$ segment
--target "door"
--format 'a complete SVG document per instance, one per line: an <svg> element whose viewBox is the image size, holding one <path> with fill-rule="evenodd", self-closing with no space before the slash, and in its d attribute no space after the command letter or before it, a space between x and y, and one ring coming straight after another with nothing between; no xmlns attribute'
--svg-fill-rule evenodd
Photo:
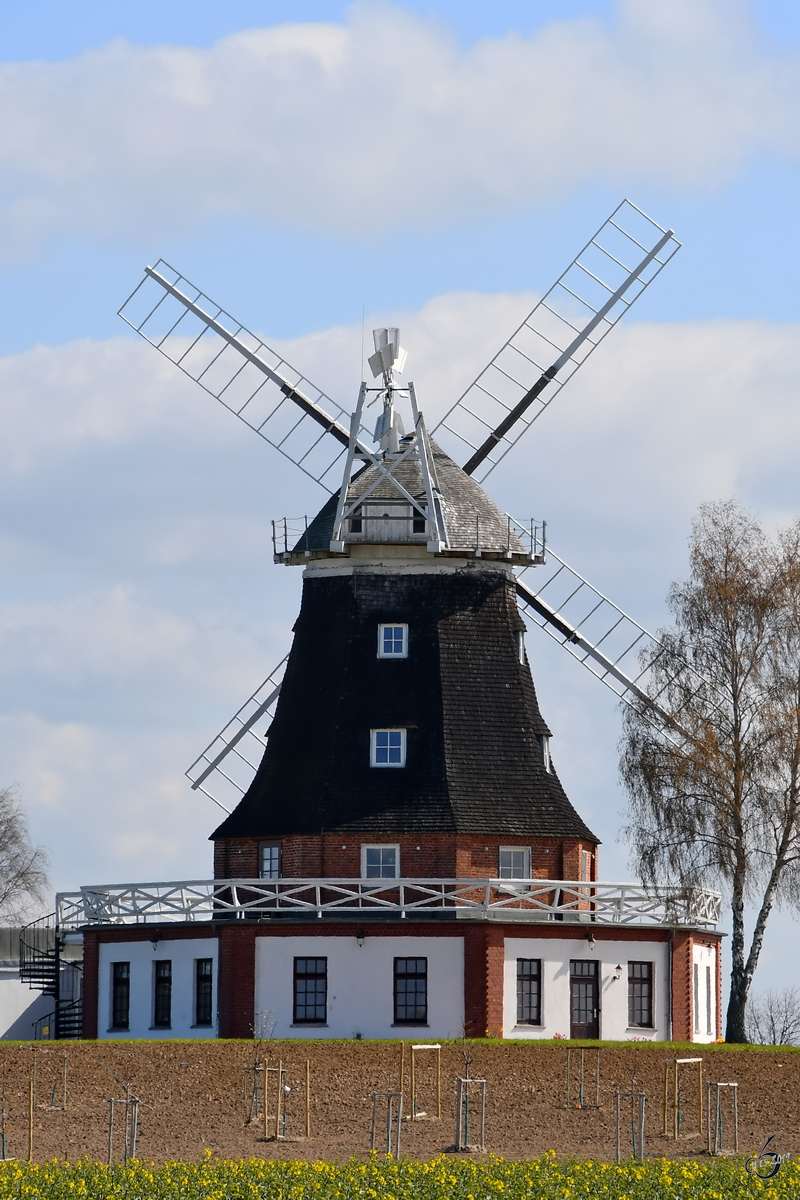
<svg viewBox="0 0 800 1200"><path fill-rule="evenodd" d="M576 1039L599 1039L599 1009L598 962L591 960L571 960L570 965L570 1037Z"/></svg>

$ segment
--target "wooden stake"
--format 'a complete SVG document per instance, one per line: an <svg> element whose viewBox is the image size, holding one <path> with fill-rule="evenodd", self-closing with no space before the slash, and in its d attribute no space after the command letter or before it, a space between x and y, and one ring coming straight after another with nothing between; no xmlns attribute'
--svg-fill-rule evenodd
<svg viewBox="0 0 800 1200"><path fill-rule="evenodd" d="M263 1129L265 1142L268 1138L268 1071L267 1060L265 1060L263 1070L264 1074L263 1097Z"/></svg>
<svg viewBox="0 0 800 1200"><path fill-rule="evenodd" d="M29 1084L28 1140L28 1161L32 1163L33 1157L33 1130L34 1108L34 1080L32 1075Z"/></svg>
<svg viewBox="0 0 800 1200"><path fill-rule="evenodd" d="M275 1122L275 1141L279 1140L280 1134L280 1125L282 1090L282 1077L283 1073L282 1060L279 1060L277 1075L277 1098Z"/></svg>
<svg viewBox="0 0 800 1200"><path fill-rule="evenodd" d="M677 1058L674 1064L674 1077L673 1100L674 1105L673 1120L674 1139L677 1140L679 1135L679 1122L678 1105L679 1085L678 1081L679 1075Z"/></svg>
<svg viewBox="0 0 800 1200"><path fill-rule="evenodd" d="M306 1138L310 1138L311 1134L310 1113L310 1060L306 1060L306 1076L305 1099L305 1134Z"/></svg>
<svg viewBox="0 0 800 1200"><path fill-rule="evenodd" d="M699 1118L699 1133L703 1135L703 1081L702 1060L698 1064L698 1096Z"/></svg>
<svg viewBox="0 0 800 1200"><path fill-rule="evenodd" d="M63 1110L67 1111L67 1056L65 1055L63 1059L63 1081L62 1085L63 1099Z"/></svg>
<svg viewBox="0 0 800 1200"><path fill-rule="evenodd" d="M437 1117L441 1120L441 1049L437 1053Z"/></svg>
<svg viewBox="0 0 800 1200"><path fill-rule="evenodd" d="M401 1039L400 1046L400 1064L399 1073L398 1090L402 1093L404 1082L404 1071L405 1065L404 1061L405 1055L405 1044Z"/></svg>
<svg viewBox="0 0 800 1200"><path fill-rule="evenodd" d="M410 1052L411 1066L411 1081L410 1085L411 1097L411 1112L410 1116L412 1121L416 1119L416 1113L417 1109L416 1102L415 1064L415 1053L412 1045Z"/></svg>
<svg viewBox="0 0 800 1200"><path fill-rule="evenodd" d="M663 1100L663 1111L662 1134L666 1137L668 1133L668 1064L665 1060L664 1065Z"/></svg>

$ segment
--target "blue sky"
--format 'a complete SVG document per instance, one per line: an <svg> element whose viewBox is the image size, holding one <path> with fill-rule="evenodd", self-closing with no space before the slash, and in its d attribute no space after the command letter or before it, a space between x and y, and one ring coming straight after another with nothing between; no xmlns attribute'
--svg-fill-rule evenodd
<svg viewBox="0 0 800 1200"><path fill-rule="evenodd" d="M207 876L215 811L188 791L181 772L287 649L300 591L298 573L271 565L269 518L314 511L323 498L135 338L115 315L146 265L163 256L350 408L357 392L362 323L400 322L423 409L435 415L452 401L625 194L683 241L681 253L492 480L489 491L515 515L545 517L559 552L647 625L664 623L667 586L684 571L690 520L700 501L736 495L774 527L798 514L800 258L796 228L800 182L800 9L789 3L719 0L463 3L36 3L0 11L0 296L0 453L3 457L0 615L3 779L18 782L38 838L50 846L56 886L113 880ZM555 736L555 759L572 798L603 839L604 877L627 877L616 761L619 718L610 697L562 654L530 637L535 676ZM763 980L778 979L783 915L766 950Z"/></svg>

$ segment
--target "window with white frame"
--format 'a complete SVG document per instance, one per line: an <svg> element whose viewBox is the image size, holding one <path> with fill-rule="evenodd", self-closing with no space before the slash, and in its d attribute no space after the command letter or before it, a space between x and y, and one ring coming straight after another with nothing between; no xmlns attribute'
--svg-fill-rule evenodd
<svg viewBox="0 0 800 1200"><path fill-rule="evenodd" d="M531 848L527 846L500 846L499 851L499 866L498 877L502 879L529 879L531 874Z"/></svg>
<svg viewBox="0 0 800 1200"><path fill-rule="evenodd" d="M259 843L259 876L264 879L279 879L281 874L281 841L267 841Z"/></svg>
<svg viewBox="0 0 800 1200"><path fill-rule="evenodd" d="M408 654L408 624L393 623L391 624L379 624L378 629L378 658L406 658Z"/></svg>
<svg viewBox="0 0 800 1200"><path fill-rule="evenodd" d="M543 762L545 770L549 773L551 769L550 738L548 735L539 735L538 739Z"/></svg>
<svg viewBox="0 0 800 1200"><path fill-rule="evenodd" d="M404 767L406 762L406 729L372 729L370 743L370 766L375 767Z"/></svg>
<svg viewBox="0 0 800 1200"><path fill-rule="evenodd" d="M374 844L361 846L361 874L364 879L400 878L400 848L398 844Z"/></svg>

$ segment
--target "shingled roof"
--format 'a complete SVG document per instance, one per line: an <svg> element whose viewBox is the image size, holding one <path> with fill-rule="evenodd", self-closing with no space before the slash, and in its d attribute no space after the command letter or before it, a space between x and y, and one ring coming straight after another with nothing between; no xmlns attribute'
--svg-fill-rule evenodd
<svg viewBox="0 0 800 1200"><path fill-rule="evenodd" d="M516 633L524 628L516 603L513 579L505 570L479 561L464 569L423 573L378 573L365 566L331 578L307 573L295 636L267 749L254 781L237 808L212 835L213 839L331 832L376 834L437 832L568 837L597 841L568 800L554 769L546 771L538 737L550 735L538 705L529 665L520 662ZM390 727L407 729L407 763L401 770L370 767L370 729ZM377 658L377 626L383 622L405 622L410 627L407 659Z"/></svg>
<svg viewBox="0 0 800 1200"><path fill-rule="evenodd" d="M471 477L467 475L435 442L431 441L434 475L439 491L446 524L450 550L463 549L473 551L477 547L486 552L501 553L508 549L521 553L524 549L512 530L509 536L508 518ZM294 552L327 551L331 541L338 500L338 492L325 505L313 520L295 547ZM414 498L424 501L425 493L421 471L417 459L409 458L398 466L393 476ZM347 503L351 503L370 489L379 474L377 468L370 466L358 473L348 485ZM383 477L369 493L368 503L385 499L396 500L399 494L389 479Z"/></svg>

